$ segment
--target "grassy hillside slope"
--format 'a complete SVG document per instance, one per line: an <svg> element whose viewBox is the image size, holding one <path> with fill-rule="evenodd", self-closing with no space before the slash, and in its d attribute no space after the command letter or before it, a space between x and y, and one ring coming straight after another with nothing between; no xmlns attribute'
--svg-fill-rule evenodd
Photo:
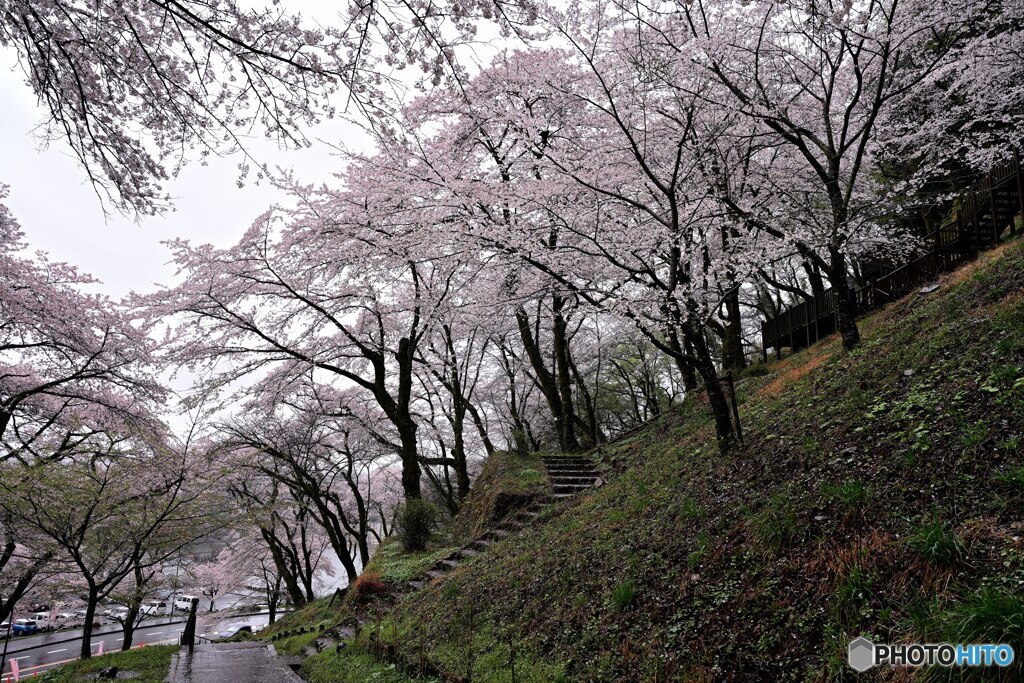
<svg viewBox="0 0 1024 683"><path fill-rule="evenodd" d="M844 660L847 641L861 633L876 639L979 642L1010 641L1024 657L1024 244L1019 240L944 278L938 292L911 296L862 321L863 344L850 354L832 339L772 366L770 374L739 383L745 446L725 458L717 453L705 406L694 400L637 433L593 453L610 472L607 485L547 512L540 522L408 597L362 629L362 637L401 666L434 668L454 680L495 681L515 681L852 680ZM1021 680L1020 666L1002 677Z"/></svg>

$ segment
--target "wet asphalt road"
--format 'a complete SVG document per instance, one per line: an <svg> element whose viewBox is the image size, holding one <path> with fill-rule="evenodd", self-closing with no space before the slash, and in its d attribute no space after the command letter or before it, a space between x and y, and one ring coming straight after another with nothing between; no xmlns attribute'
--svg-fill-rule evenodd
<svg viewBox="0 0 1024 683"><path fill-rule="evenodd" d="M17 659L23 681L37 672L41 673L78 658L81 645L81 628L32 636L12 638L8 644L7 661ZM159 644L176 643L185 625L184 617L149 618L136 629L133 639L133 647ZM120 625L103 625L92 633L92 652L96 655L102 642L104 653L121 650L123 640ZM225 617L206 630L199 628L199 635L210 635L230 624L249 624L256 630L266 625L269 616L265 613L240 617ZM0 679L0 683L8 683L12 680L10 664L6 663ZM0 640L0 651L4 641Z"/></svg>

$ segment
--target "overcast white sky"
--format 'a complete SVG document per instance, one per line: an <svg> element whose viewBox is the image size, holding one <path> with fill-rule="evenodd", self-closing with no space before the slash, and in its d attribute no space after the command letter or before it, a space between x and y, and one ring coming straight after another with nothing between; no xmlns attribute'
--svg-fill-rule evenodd
<svg viewBox="0 0 1024 683"><path fill-rule="evenodd" d="M106 222L99 200L66 145L57 141L42 151L32 130L44 117L22 75L12 50L0 50L0 182L11 186L7 203L21 224L32 247L49 252L52 259L70 262L103 281L101 290L117 298L131 291L149 291L155 283L170 284L174 270L167 263L170 253L160 242L177 236L222 247L234 243L257 215L283 197L269 186L248 184L242 189L236 187L238 156L211 160L208 166L188 164L179 177L165 187L176 198L175 211L162 217L144 218L140 224L114 213ZM294 169L303 181L324 182L341 166L326 145L315 144L308 150L283 151L261 139L250 147L260 162ZM359 149L367 145L367 137L355 126L332 120L312 132L321 139Z"/></svg>

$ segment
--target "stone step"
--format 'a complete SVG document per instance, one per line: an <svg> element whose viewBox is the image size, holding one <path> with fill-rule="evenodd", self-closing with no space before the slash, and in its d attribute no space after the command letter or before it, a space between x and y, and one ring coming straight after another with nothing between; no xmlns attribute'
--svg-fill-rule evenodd
<svg viewBox="0 0 1024 683"><path fill-rule="evenodd" d="M473 548L476 548L483 552L490 548L493 544L492 540L482 538L475 541L472 545Z"/></svg>
<svg viewBox="0 0 1024 683"><path fill-rule="evenodd" d="M571 468L548 468L547 470L549 475L564 474L574 474L578 473L587 475L592 474L597 474L597 470L593 468L587 468L573 467Z"/></svg>
<svg viewBox="0 0 1024 683"><path fill-rule="evenodd" d="M557 492L551 497L556 501L564 500L564 499L572 497L574 495L573 493Z"/></svg>
<svg viewBox="0 0 1024 683"><path fill-rule="evenodd" d="M584 471L574 471L572 472L553 472L549 473L549 478L555 479L564 478L576 478L595 479L599 476L598 473L591 471L590 472Z"/></svg>
<svg viewBox="0 0 1024 683"><path fill-rule="evenodd" d="M574 476L570 477L562 476L553 476L551 479L552 484L556 485L565 484L581 484L589 486L596 482L599 477Z"/></svg>
<svg viewBox="0 0 1024 683"><path fill-rule="evenodd" d="M443 577L446 573L440 570L432 569L427 571L423 574L431 579L437 579Z"/></svg>
<svg viewBox="0 0 1024 683"><path fill-rule="evenodd" d="M412 590L417 591L421 589L425 586L427 582L423 580L410 580L407 584Z"/></svg>
<svg viewBox="0 0 1024 683"><path fill-rule="evenodd" d="M495 529L488 532L484 535L491 538L496 540L500 540L506 538L511 535L511 532L501 529Z"/></svg>
<svg viewBox="0 0 1024 683"><path fill-rule="evenodd" d="M473 549L472 547L462 548L458 553L460 557L465 558L471 558L481 554L480 550Z"/></svg>
<svg viewBox="0 0 1024 683"><path fill-rule="evenodd" d="M450 559L444 559L437 563L437 567L443 571L450 571L462 565L458 560Z"/></svg>
<svg viewBox="0 0 1024 683"><path fill-rule="evenodd" d="M571 493L580 491L591 488L592 484L554 484L553 487L555 493Z"/></svg>
<svg viewBox="0 0 1024 683"><path fill-rule="evenodd" d="M545 460L543 463L545 467L558 466L564 466L568 465L575 466L593 466L593 461L585 459L559 459L557 460Z"/></svg>

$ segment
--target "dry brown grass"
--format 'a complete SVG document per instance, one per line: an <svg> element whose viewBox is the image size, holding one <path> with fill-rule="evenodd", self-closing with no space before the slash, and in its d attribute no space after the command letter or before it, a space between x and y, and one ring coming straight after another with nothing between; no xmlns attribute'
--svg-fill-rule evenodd
<svg viewBox="0 0 1024 683"><path fill-rule="evenodd" d="M980 270L986 267L993 262L1003 257L1017 242L1012 240L1003 243L989 250L982 252L973 260L943 276L942 280L943 284L952 285L959 284L968 280Z"/></svg>
<svg viewBox="0 0 1024 683"><path fill-rule="evenodd" d="M777 377L756 392L760 395L769 396L779 395L789 386L822 365L832 357L833 353L832 345L827 343L813 346L802 353L792 356L778 363L775 367Z"/></svg>

